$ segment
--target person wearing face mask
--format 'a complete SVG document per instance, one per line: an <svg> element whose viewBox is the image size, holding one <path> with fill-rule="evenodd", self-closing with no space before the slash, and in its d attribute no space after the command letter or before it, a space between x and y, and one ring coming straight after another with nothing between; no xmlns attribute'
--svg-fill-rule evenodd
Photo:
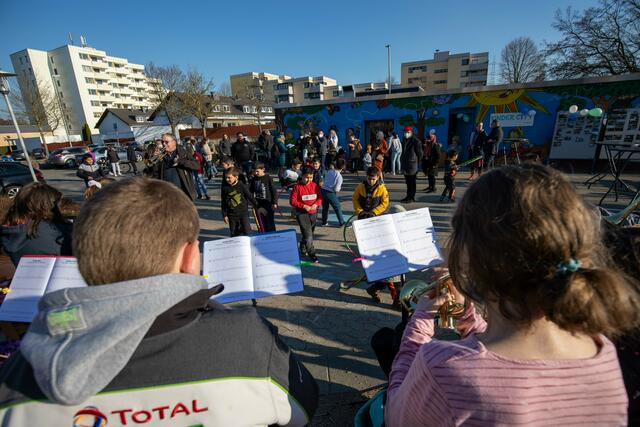
<svg viewBox="0 0 640 427"><path fill-rule="evenodd" d="M419 163L423 155L423 148L420 140L413 135L413 126L406 126L404 129L403 148L401 156L401 165L404 172L404 176L407 190L405 198L399 201L403 203L411 203L415 202L416 187L416 183Z"/></svg>
<svg viewBox="0 0 640 427"><path fill-rule="evenodd" d="M328 147L330 143L327 138L326 139L324 133L321 129L317 135L317 149L321 159L321 171L324 176L326 169L326 162L328 151Z"/></svg>

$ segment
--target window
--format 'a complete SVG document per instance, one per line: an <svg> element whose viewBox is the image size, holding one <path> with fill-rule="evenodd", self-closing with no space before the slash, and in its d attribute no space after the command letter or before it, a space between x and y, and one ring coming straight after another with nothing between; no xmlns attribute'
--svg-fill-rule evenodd
<svg viewBox="0 0 640 427"><path fill-rule="evenodd" d="M102 113L98 112L94 112L93 114L94 118L100 118L102 115Z"/></svg>
<svg viewBox="0 0 640 427"><path fill-rule="evenodd" d="M271 107L267 107L267 111L268 113L272 113L273 112L273 108Z"/></svg>
<svg viewBox="0 0 640 427"><path fill-rule="evenodd" d="M85 79L86 83L93 84L95 83L95 79L87 77Z"/></svg>
<svg viewBox="0 0 640 427"><path fill-rule="evenodd" d="M468 77L469 73L469 71L461 71L461 77Z"/></svg>
<svg viewBox="0 0 640 427"><path fill-rule="evenodd" d="M309 88L311 84L310 82L304 82L304 88Z"/></svg>
<svg viewBox="0 0 640 427"><path fill-rule="evenodd" d="M304 96L305 99L320 99L321 95L318 91L317 93L305 93Z"/></svg>
<svg viewBox="0 0 640 427"><path fill-rule="evenodd" d="M447 82L447 80L434 80L434 82L432 83L437 84L446 84Z"/></svg>
<svg viewBox="0 0 640 427"><path fill-rule="evenodd" d="M87 72L91 72L93 71L92 67L84 65L82 67L83 71Z"/></svg>
<svg viewBox="0 0 640 427"><path fill-rule="evenodd" d="M461 65L469 65L469 59L467 58L461 60Z"/></svg>
<svg viewBox="0 0 640 427"><path fill-rule="evenodd" d="M425 65L421 65L423 66L413 66L408 68L408 72L410 73L419 72L426 72L427 70L427 66Z"/></svg>
<svg viewBox="0 0 640 427"><path fill-rule="evenodd" d="M290 85L290 83L282 83L278 84L276 89L280 90L281 89L287 89Z"/></svg>
<svg viewBox="0 0 640 427"><path fill-rule="evenodd" d="M136 122L145 122L146 120L147 119L143 116L136 116L135 118Z"/></svg>
<svg viewBox="0 0 640 427"><path fill-rule="evenodd" d="M244 106L243 109L244 113L250 113L250 107L248 106Z"/></svg>
<svg viewBox="0 0 640 427"><path fill-rule="evenodd" d="M57 86L60 87L61 87L60 81L58 80L56 80Z"/></svg>
<svg viewBox="0 0 640 427"><path fill-rule="evenodd" d="M251 108L251 112L253 113L257 113L257 108L256 106L252 106Z"/></svg>
<svg viewBox="0 0 640 427"><path fill-rule="evenodd" d="M62 100L63 97L63 94L60 90L59 95L59 96Z"/></svg>
<svg viewBox="0 0 640 427"><path fill-rule="evenodd" d="M236 123L235 122L231 122L226 125L229 127L236 126Z"/></svg>
<svg viewBox="0 0 640 427"><path fill-rule="evenodd" d="M338 90L334 90L333 92L333 96L335 97L339 97L340 95L340 91Z"/></svg>
<svg viewBox="0 0 640 427"><path fill-rule="evenodd" d="M90 95L96 95L97 93L98 92L94 89L90 89L88 90Z"/></svg>
<svg viewBox="0 0 640 427"><path fill-rule="evenodd" d="M109 61L108 60L108 65L109 67L113 67L113 62Z"/></svg>
<svg viewBox="0 0 640 427"><path fill-rule="evenodd" d="M446 69L437 69L433 72L437 74L440 73L447 73L448 71L448 69L444 68Z"/></svg>
<svg viewBox="0 0 640 427"><path fill-rule="evenodd" d="M79 55L81 59L88 60L89 58L87 54L81 53Z"/></svg>
<svg viewBox="0 0 640 427"><path fill-rule="evenodd" d="M221 110L220 105L215 105L213 109L214 112L220 112Z"/></svg>
<svg viewBox="0 0 640 427"><path fill-rule="evenodd" d="M50 60L53 65L54 62L54 58L52 57L50 57Z"/></svg>
<svg viewBox="0 0 640 427"><path fill-rule="evenodd" d="M23 63L22 57L19 57L19 60L20 64L24 64Z"/></svg>
<svg viewBox="0 0 640 427"><path fill-rule="evenodd" d="M97 107L99 107L100 106L100 102L98 101L91 101L91 105Z"/></svg>

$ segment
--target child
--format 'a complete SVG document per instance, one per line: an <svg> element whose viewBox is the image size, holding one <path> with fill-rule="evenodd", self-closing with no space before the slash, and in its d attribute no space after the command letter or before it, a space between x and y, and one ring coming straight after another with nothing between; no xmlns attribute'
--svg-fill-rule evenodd
<svg viewBox="0 0 640 427"><path fill-rule="evenodd" d="M83 179L87 188L89 185L89 181L96 181L103 177L104 177L104 173L99 165L95 164L93 157L88 153L83 156L83 160L81 164L78 168L76 174L79 178Z"/></svg>
<svg viewBox="0 0 640 427"><path fill-rule="evenodd" d="M294 185L293 190L290 196L290 204L295 209L296 219L300 227L301 233L300 250L301 256L308 255L310 260L315 263L319 262L313 242L313 234L317 219L317 210L321 205L323 200L320 188L317 184L313 182L313 170L308 168L303 169L298 183Z"/></svg>
<svg viewBox="0 0 640 427"><path fill-rule="evenodd" d="M72 226L61 214L59 206L63 195L56 189L42 182L28 184L23 187L16 197L6 217L4 225L0 229L0 242L6 254L10 256L13 263L17 266L21 257L25 255L71 255Z"/></svg>
<svg viewBox="0 0 640 427"><path fill-rule="evenodd" d="M241 174L240 169L234 167L229 170L225 170L227 185L222 187L221 192L221 205L224 222L229 225L231 237L246 235L251 231L249 222L248 209L248 202L257 209L257 203L247 186L239 178Z"/></svg>
<svg viewBox="0 0 640 427"><path fill-rule="evenodd" d="M88 186L83 195L84 200L88 200L92 197L98 192L106 185L116 182L115 178L105 177L95 181L89 181Z"/></svg>
<svg viewBox="0 0 640 427"><path fill-rule="evenodd" d="M365 155L363 157L363 163L365 171L369 169L371 167L372 163L372 148L370 144L367 146Z"/></svg>
<svg viewBox="0 0 640 427"><path fill-rule="evenodd" d="M235 161L230 157L226 156L222 158L221 164L224 170L222 176L221 186L224 187L228 185L226 177L235 166ZM247 184L247 181L245 176L242 172L239 177L240 182Z"/></svg>
<svg viewBox="0 0 640 427"><path fill-rule="evenodd" d="M286 170L281 178L281 186L287 188L297 183L302 173L301 169L302 163L299 159L293 159L291 168Z"/></svg>
<svg viewBox="0 0 640 427"><path fill-rule="evenodd" d="M256 213L262 221L263 232L269 232L276 231L275 222L275 209L277 209L277 202L278 194L272 179L266 172L264 162L255 162L254 175L250 184L250 189L256 199L258 207Z"/></svg>
<svg viewBox="0 0 640 427"><path fill-rule="evenodd" d="M193 145L189 144L187 147L187 151L192 155L197 162L199 166L198 170L192 172L198 199L203 199L210 200L204 180L203 173L203 165L205 165L205 161L203 156L199 151L195 150Z"/></svg>
<svg viewBox="0 0 640 427"><path fill-rule="evenodd" d="M329 169L326 174L321 190L323 198L322 207L322 217L321 226L327 226L328 224L329 204L333 207L338 219L339 226L343 226L345 221L344 220L340 202L338 197L338 193L341 189L343 178L341 173L344 169L345 165L344 159L337 159L335 167L332 162L328 164Z"/></svg>
<svg viewBox="0 0 640 427"><path fill-rule="evenodd" d="M367 178L357 186L352 197L354 209L359 219L369 218L381 215L386 211L389 205L389 195L385 185L380 180L380 172L378 168L374 167L370 167L366 170ZM375 302L380 303L381 301L377 291L388 287L392 298L394 307L400 308L399 295L394 283L389 281L379 281L371 284L366 290Z"/></svg>
<svg viewBox="0 0 640 427"><path fill-rule="evenodd" d="M444 176L444 180L445 188L441 196L440 201L443 202L445 197L448 193L448 198L450 202L455 201L455 177L457 173L458 165L457 167L456 161L458 157L458 153L454 148L447 153L447 159L445 163Z"/></svg>
<svg viewBox="0 0 640 427"><path fill-rule="evenodd" d="M466 310L455 326L464 338L456 342L433 340L435 316L447 300L446 296L421 298L405 329L403 338L392 368L384 414L386 426L437 425L446 419L452 426L479 419L483 425L535 425L558 424L627 425L627 399L614 346L607 338L638 327L639 294L613 266L602 243L598 220L573 187L558 171L538 164L525 164L495 169L477 179L467 190L453 216L448 261L456 302L463 304ZM473 303L482 303L487 314L487 322L477 312ZM434 392L450 398L433 399Z"/></svg>
<svg viewBox="0 0 640 427"><path fill-rule="evenodd" d="M111 170L110 175L116 176L122 176L119 163L120 161L118 153L113 145L110 145L107 150L107 158L109 162Z"/></svg>
<svg viewBox="0 0 640 427"><path fill-rule="evenodd" d="M321 167L321 160L317 157L313 159L311 164L312 166L314 177L313 175L313 180L317 185L321 187L322 185L322 181L324 177L324 174Z"/></svg>

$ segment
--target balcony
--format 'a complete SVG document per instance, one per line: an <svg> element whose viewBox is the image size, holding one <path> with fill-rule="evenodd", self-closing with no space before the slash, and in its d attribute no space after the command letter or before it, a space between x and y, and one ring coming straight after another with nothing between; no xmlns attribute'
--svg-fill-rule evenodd
<svg viewBox="0 0 640 427"><path fill-rule="evenodd" d="M95 68L105 69L109 68L108 67L107 63L101 60L91 60L91 66Z"/></svg>
<svg viewBox="0 0 640 427"><path fill-rule="evenodd" d="M275 89L274 91L274 95L278 96L283 95L293 95L293 88L290 86L285 87L287 88Z"/></svg>
<svg viewBox="0 0 640 427"><path fill-rule="evenodd" d="M469 82L476 83L481 82L485 82L486 84L487 76L486 74L475 74L477 75L470 74L469 77Z"/></svg>

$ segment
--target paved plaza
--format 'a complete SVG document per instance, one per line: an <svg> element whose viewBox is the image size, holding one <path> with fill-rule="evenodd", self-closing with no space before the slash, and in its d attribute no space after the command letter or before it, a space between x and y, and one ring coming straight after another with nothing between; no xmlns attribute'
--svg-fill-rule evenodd
<svg viewBox="0 0 640 427"><path fill-rule="evenodd" d="M259 300L258 311L277 326L282 337L295 351L311 372L320 386L321 402L312 425L349 425L356 409L386 381L368 344L370 337L378 328L395 326L400 321L400 313L392 308L390 295L384 291L381 304L375 304L366 292L364 283L347 291L340 290L339 282L360 277L362 273L361 264L352 262L352 257L343 245L342 230L334 221L331 226L316 228L316 246L321 263L303 268L305 291L298 294L272 297ZM200 241L204 241L228 236L228 229L222 218L220 210L220 177L208 185L211 201L200 201L196 203L201 220ZM429 206L440 245L446 248L446 240L450 233L450 218L456 204L439 202L440 193L427 194L419 191L426 187L426 179L419 175L417 203L404 206L408 209ZM73 199L80 200L85 187L72 170L42 170L47 181ZM589 190L582 184L588 174L569 174L570 178L577 188L590 202L597 203L611 181L603 180ZM341 196L342 206L347 217L353 213L351 197L356 185L365 177L346 174ZM288 194L284 192L280 199L282 213L276 215L277 230L290 229L298 230L297 223L289 218ZM402 176L393 176L386 174L385 179L393 205L404 196L404 181ZM461 172L457 178L458 197L463 196L468 184L468 172ZM619 208L628 203L630 197L622 197L616 204L613 197L608 197L606 207ZM638 175L631 177L631 182L638 183ZM442 186L440 174L438 182L441 191Z"/></svg>

